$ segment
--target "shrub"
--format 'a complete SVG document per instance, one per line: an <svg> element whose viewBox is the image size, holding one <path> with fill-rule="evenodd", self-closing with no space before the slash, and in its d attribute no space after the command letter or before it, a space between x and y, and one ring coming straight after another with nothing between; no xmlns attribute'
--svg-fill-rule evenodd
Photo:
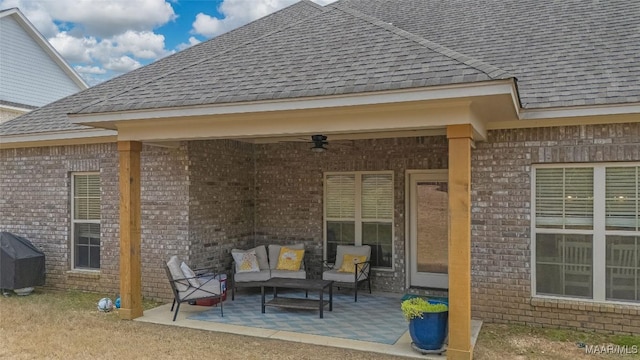
<svg viewBox="0 0 640 360"><path fill-rule="evenodd" d="M401 303L401 309L406 320L408 321L415 318L423 318L423 313L438 313L448 311L448 305L441 303L430 303L423 298L417 297L405 300Z"/></svg>

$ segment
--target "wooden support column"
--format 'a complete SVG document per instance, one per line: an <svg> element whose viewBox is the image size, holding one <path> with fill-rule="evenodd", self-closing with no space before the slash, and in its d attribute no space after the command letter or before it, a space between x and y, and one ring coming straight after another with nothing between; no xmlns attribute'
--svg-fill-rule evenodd
<svg viewBox="0 0 640 360"><path fill-rule="evenodd" d="M120 287L121 307L119 311L121 319L132 319L142 316L141 257L141 225L140 188L141 184L140 175L140 155L142 143L134 141L118 141L119 158L120 226Z"/></svg>
<svg viewBox="0 0 640 360"><path fill-rule="evenodd" d="M470 124L448 126L447 131L449 158L448 164L449 178L449 236L448 257L449 265L448 269L449 283L449 332L447 353L447 359L462 360L470 360L473 356L471 345L471 264L470 260L471 240L471 151L473 140L473 129Z"/></svg>

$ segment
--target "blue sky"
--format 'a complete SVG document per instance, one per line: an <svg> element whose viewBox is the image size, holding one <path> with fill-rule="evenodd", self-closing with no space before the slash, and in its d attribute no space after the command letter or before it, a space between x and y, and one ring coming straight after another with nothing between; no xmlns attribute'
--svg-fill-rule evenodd
<svg viewBox="0 0 640 360"><path fill-rule="evenodd" d="M221 34L294 3L299 0L0 0L0 9L17 7L56 49L90 85L96 84ZM325 5L336 0L311 0L321 5Z"/></svg>

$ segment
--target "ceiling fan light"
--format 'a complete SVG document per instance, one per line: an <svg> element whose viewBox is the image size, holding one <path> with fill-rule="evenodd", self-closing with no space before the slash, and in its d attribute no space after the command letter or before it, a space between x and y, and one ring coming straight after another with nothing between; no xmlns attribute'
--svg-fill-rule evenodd
<svg viewBox="0 0 640 360"><path fill-rule="evenodd" d="M326 150L328 150L322 145L324 144L316 144L310 149L314 152L319 152L317 153L324 152Z"/></svg>
<svg viewBox="0 0 640 360"><path fill-rule="evenodd" d="M324 146L328 144L327 139L327 137L323 135L312 135L312 141L314 145L311 149L312 151L317 152L323 152L327 150Z"/></svg>

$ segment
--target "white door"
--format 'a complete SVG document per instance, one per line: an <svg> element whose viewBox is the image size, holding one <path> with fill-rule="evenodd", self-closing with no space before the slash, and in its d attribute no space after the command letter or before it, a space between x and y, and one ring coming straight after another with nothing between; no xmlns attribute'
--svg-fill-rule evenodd
<svg viewBox="0 0 640 360"><path fill-rule="evenodd" d="M409 173L409 218L410 226L409 230L410 236L409 260L410 266L410 285L414 286L447 289L448 283L448 170L433 170L431 171Z"/></svg>

